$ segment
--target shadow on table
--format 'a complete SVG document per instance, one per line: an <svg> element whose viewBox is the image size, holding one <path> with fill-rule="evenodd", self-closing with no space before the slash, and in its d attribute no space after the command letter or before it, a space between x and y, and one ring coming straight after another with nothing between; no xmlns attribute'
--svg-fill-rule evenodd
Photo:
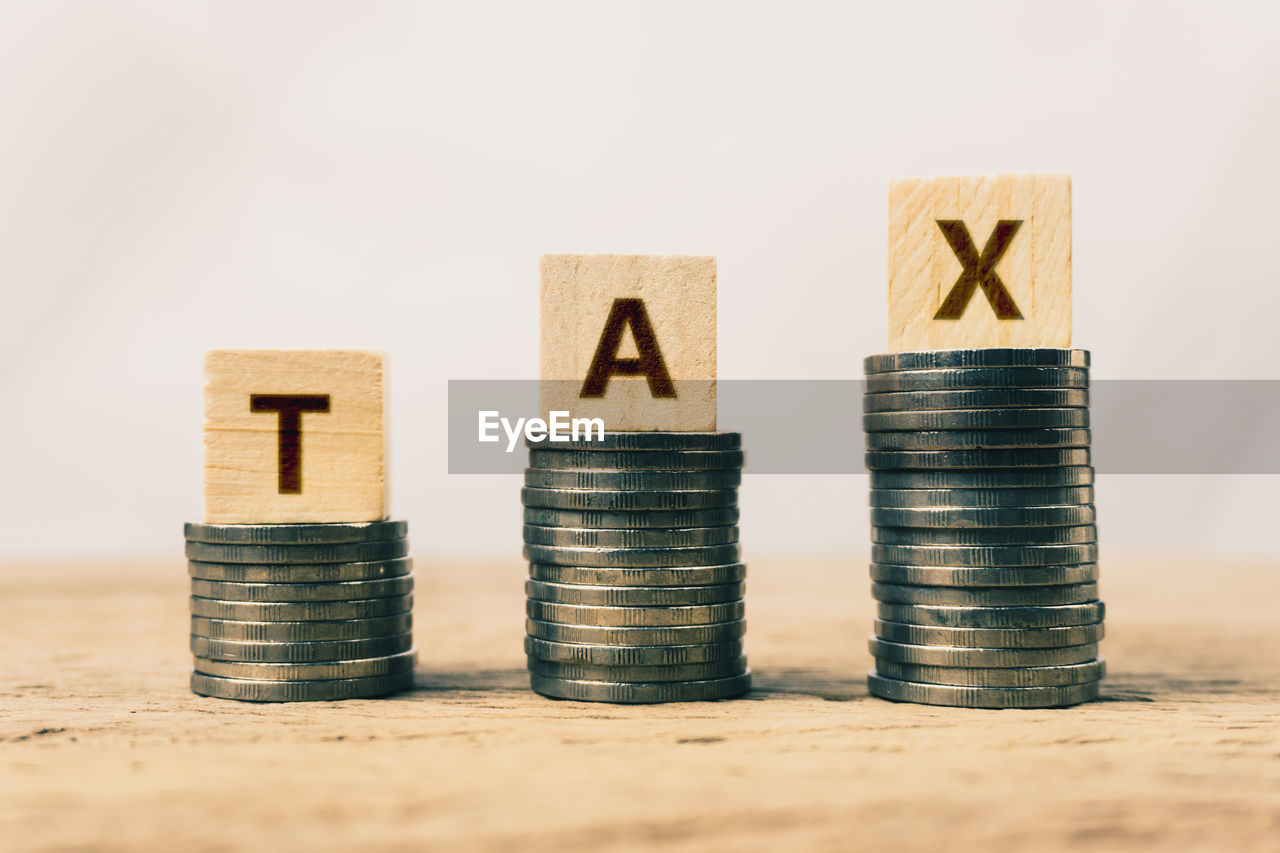
<svg viewBox="0 0 1280 853"><path fill-rule="evenodd" d="M1172 673L1153 671L1138 672L1125 671L1109 673L1103 682L1099 701L1117 703L1149 703L1226 694L1238 696L1270 696L1276 694L1275 686L1262 681L1250 682L1241 679L1225 678L1213 673ZM789 694L810 696L828 701L849 701L870 698L863 673L806 668L754 669L751 698L766 700L772 696Z"/></svg>
<svg viewBox="0 0 1280 853"><path fill-rule="evenodd" d="M1275 686L1206 674L1125 671L1107 674L1099 701L1117 703L1148 703L1222 694L1243 695L1273 695ZM819 668L754 668L752 690L745 699L763 701L788 695L808 696L834 702L844 702L870 698L866 685L865 673ZM417 669L413 693L462 692L491 693L524 692L529 691L529 675L524 667L463 670L421 668Z"/></svg>
<svg viewBox="0 0 1280 853"><path fill-rule="evenodd" d="M865 673L809 668L753 668L752 691L748 698L766 700L775 695L803 695L822 699L826 701L841 702L868 698Z"/></svg>
<svg viewBox="0 0 1280 853"><path fill-rule="evenodd" d="M1275 694L1275 686L1261 681L1251 682L1236 678L1225 678L1217 673L1203 673L1144 671L1109 672L1103 684L1103 691L1099 701L1122 702L1153 702L1174 701L1183 698L1221 695L1246 696L1250 695L1267 696Z"/></svg>
<svg viewBox="0 0 1280 853"><path fill-rule="evenodd" d="M525 691L529 690L529 675L524 667L517 668L460 670L425 668L420 666L415 673L414 691L502 692Z"/></svg>
<svg viewBox="0 0 1280 853"><path fill-rule="evenodd" d="M764 700L773 695L808 695L831 701L848 701L868 696L863 675L848 674L827 670L799 668L774 668L766 670L753 670L753 686L748 698ZM529 690L529 674L525 668L459 670L418 667L413 692L477 692L484 693L525 692Z"/></svg>

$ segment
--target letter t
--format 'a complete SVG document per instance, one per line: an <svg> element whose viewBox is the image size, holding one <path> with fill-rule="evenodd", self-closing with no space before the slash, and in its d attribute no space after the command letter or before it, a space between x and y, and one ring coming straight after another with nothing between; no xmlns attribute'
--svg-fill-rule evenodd
<svg viewBox="0 0 1280 853"><path fill-rule="evenodd" d="M303 412L317 412L326 413L330 411L330 395L279 395L251 394L250 399L250 411L255 413L278 412L278 490L280 494L300 494L302 490L301 465L302 459L301 436L301 416Z"/></svg>

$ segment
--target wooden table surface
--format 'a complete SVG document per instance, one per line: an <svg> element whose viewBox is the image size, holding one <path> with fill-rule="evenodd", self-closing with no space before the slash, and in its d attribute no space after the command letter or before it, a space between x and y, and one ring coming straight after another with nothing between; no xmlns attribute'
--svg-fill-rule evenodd
<svg viewBox="0 0 1280 853"><path fill-rule="evenodd" d="M1280 828L1280 565L1109 559L1103 566L1109 672L1102 701L1067 710L981 711L894 704L868 697L864 684L871 613L865 564L848 555L828 560L754 560L750 567L747 644L757 688L742 701L638 707L551 701L529 692L522 664L523 565L418 561L415 633L421 657L416 690L388 699L317 704L253 705L196 697L188 691L186 578L184 564L8 565L0 569L0 744L0 847L7 849L423 848L556 850L571 847L778 850L785 844L822 849L1279 849Z"/></svg>

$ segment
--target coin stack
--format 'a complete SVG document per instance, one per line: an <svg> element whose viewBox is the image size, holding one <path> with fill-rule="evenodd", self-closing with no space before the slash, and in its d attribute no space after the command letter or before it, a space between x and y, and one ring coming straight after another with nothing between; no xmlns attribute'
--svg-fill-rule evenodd
<svg viewBox="0 0 1280 853"><path fill-rule="evenodd" d="M991 708L1064 706L1096 698L1105 663L1098 655L1105 606L1097 597L1098 556L1089 429L1088 352L1064 349L978 349L896 353L867 358L864 408L873 538L871 573L878 614L870 646L877 665L868 678L870 693L883 698L928 704Z"/></svg>
<svg viewBox="0 0 1280 853"><path fill-rule="evenodd" d="M750 689L750 676L743 650L745 565L740 562L737 496L743 460L740 434L723 432L612 432L594 440L576 440L553 447L532 443L523 492L525 557L530 561L525 645L532 688L545 696L586 701L646 703L719 699L741 695Z"/></svg>
<svg viewBox="0 0 1280 853"><path fill-rule="evenodd" d="M266 702L332 700L383 695L411 687L417 652L412 640L412 562L407 556L406 523L400 520L357 523L286 524L188 524L184 527L191 587L191 649L195 658L190 687L195 693L219 698Z"/></svg>

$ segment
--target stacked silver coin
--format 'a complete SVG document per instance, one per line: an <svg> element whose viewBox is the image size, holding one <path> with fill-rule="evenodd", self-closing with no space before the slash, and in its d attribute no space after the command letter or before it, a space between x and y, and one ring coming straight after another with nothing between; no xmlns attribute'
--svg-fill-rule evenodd
<svg viewBox="0 0 1280 853"><path fill-rule="evenodd" d="M1068 349L980 349L896 353L867 358L864 415L871 494L873 596L879 603L871 649L877 663L868 680L870 692L882 698L930 704L988 708L1064 706L1096 698L1105 663L1098 655L1105 606L1098 598L1098 551L1089 430L1088 352Z"/></svg>
<svg viewBox="0 0 1280 853"><path fill-rule="evenodd" d="M219 698L265 702L333 700L383 695L411 687L417 655L412 638L412 568L403 520L354 523L290 524L186 524L185 531L191 590L191 649L195 657L190 689L199 694Z"/></svg>
<svg viewBox="0 0 1280 853"><path fill-rule="evenodd" d="M525 557L530 561L525 645L533 690L546 696L586 701L649 703L729 698L749 691L751 678L743 651L745 565L740 561L738 495L743 457L738 433L654 432L610 432L600 440L532 444L523 492Z"/></svg>

